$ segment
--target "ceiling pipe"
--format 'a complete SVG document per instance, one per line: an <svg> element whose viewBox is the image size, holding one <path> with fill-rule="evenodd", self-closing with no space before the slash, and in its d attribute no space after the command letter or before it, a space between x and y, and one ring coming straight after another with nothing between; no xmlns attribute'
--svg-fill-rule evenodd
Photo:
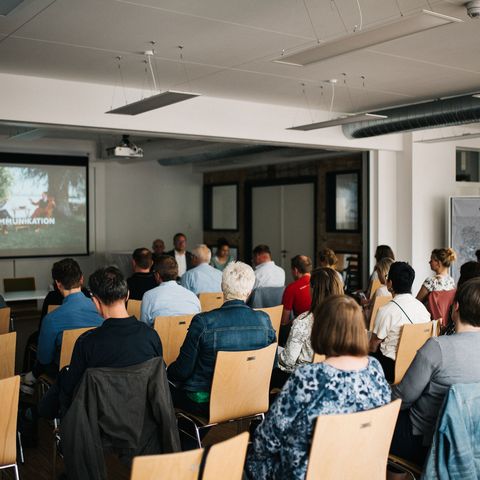
<svg viewBox="0 0 480 480"><path fill-rule="evenodd" d="M349 138L362 138L401 132L432 128L466 124L480 121L480 98L469 95L436 100L418 104L380 110L371 113L384 115L388 118L351 123L342 127L344 134Z"/></svg>

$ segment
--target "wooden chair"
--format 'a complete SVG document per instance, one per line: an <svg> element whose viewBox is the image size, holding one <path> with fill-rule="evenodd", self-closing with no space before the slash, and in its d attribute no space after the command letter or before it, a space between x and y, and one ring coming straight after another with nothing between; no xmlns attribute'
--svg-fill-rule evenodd
<svg viewBox="0 0 480 480"><path fill-rule="evenodd" d="M73 351L76 342L79 337L84 333L94 328L95 327L90 327L86 328L83 328L67 330L63 331L61 350L60 354L59 369L60 370L64 367L70 364Z"/></svg>
<svg viewBox="0 0 480 480"><path fill-rule="evenodd" d="M428 323L412 324L407 324L403 325L398 345L396 356L395 367L394 384L400 383L407 370L415 357L417 352L433 334L434 322L426 322Z"/></svg>
<svg viewBox="0 0 480 480"><path fill-rule="evenodd" d="M209 418L202 418L179 410L176 415L185 419L191 423L195 431L195 438L199 446L202 446L201 442L200 431L218 424L249 418L264 417L264 413L269 409L269 389L272 370L278 344L274 343L262 349L247 351L219 351L217 355L210 396ZM181 430L186 434L191 436L188 432Z"/></svg>
<svg viewBox="0 0 480 480"><path fill-rule="evenodd" d="M202 459L205 449L197 449L184 452L170 454L134 457L130 480L197 480ZM212 446L207 454L202 480L222 480L228 477L229 480L241 480L242 476L249 436L247 432Z"/></svg>
<svg viewBox="0 0 480 480"><path fill-rule="evenodd" d="M268 314L270 318L273 327L276 333L276 337L278 342L281 320L283 312L283 305L279 305L272 307L254 309L257 310L262 311Z"/></svg>
<svg viewBox="0 0 480 480"><path fill-rule="evenodd" d="M127 311L130 316L134 316L139 320L140 320L141 312L141 304L142 304L141 300L137 300L129 299L127 303Z"/></svg>
<svg viewBox="0 0 480 480"><path fill-rule="evenodd" d="M373 330L375 323L376 317L380 308L384 306L392 300L392 296L390 295L388 296L380 296L376 297L371 311L369 323L369 331L373 331Z"/></svg>
<svg viewBox="0 0 480 480"><path fill-rule="evenodd" d="M15 479L19 480L18 468L16 460L17 448L16 442L17 438L17 422L20 382L20 376L16 376L0 380L0 402L2 414L0 416L0 469L13 468L15 472Z"/></svg>
<svg viewBox="0 0 480 480"><path fill-rule="evenodd" d="M36 289L35 278L33 277L24 277L20 278L5 278L3 282L4 284L4 293L10 292L23 291L33 291Z"/></svg>
<svg viewBox="0 0 480 480"><path fill-rule="evenodd" d="M10 330L11 308L9 307L5 307L7 308L0 308L0 334L5 334L9 332Z"/></svg>
<svg viewBox="0 0 480 480"><path fill-rule="evenodd" d="M60 305L56 305L52 304L47 307L47 313L50 313L55 310L59 307L60 307Z"/></svg>
<svg viewBox="0 0 480 480"><path fill-rule="evenodd" d="M378 408L362 412L339 415L324 415L318 417L314 431L307 470L306 480L314 480L318 479L327 480L349 479L362 480L385 480L387 462L389 449L401 403L400 398L393 402Z"/></svg>
<svg viewBox="0 0 480 480"><path fill-rule="evenodd" d="M15 373L15 363L16 341L16 332L13 332L0 335L0 379L4 379L6 378L13 377Z"/></svg>
<svg viewBox="0 0 480 480"><path fill-rule="evenodd" d="M314 353L313 360L312 358L312 363L320 363L324 361L325 361L326 357L325 355L321 355L321 354Z"/></svg>
<svg viewBox="0 0 480 480"><path fill-rule="evenodd" d="M198 296L201 304L201 312L207 312L219 308L223 305L224 301L224 297L222 292L217 293L201 293L200 292Z"/></svg>
<svg viewBox="0 0 480 480"><path fill-rule="evenodd" d="M369 299L372 299L377 289L382 285L380 281L381 280L375 279L372 282L371 287Z"/></svg>
<svg viewBox="0 0 480 480"><path fill-rule="evenodd" d="M157 332L161 340L163 349L163 358L167 366L177 359L182 345L185 339L189 327L193 317L193 315L185 315L181 316L159 316L154 319L154 328Z"/></svg>

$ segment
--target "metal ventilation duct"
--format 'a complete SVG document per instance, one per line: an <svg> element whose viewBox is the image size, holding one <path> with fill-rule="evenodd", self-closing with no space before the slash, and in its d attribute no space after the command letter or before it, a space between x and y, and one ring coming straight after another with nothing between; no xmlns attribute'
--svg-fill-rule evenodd
<svg viewBox="0 0 480 480"><path fill-rule="evenodd" d="M342 127L344 134L349 138L362 138L400 132L454 125L466 124L480 121L480 98L476 98L471 95L438 100L412 105L371 112L388 116L387 118L353 123Z"/></svg>

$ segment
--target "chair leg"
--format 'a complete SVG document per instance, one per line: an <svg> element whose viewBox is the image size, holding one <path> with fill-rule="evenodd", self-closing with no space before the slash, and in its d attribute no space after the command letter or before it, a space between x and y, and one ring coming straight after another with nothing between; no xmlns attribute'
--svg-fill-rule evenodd
<svg viewBox="0 0 480 480"><path fill-rule="evenodd" d="M14 466L15 474L15 476L16 480L20 480L18 469L18 467L16 463Z"/></svg>
<svg viewBox="0 0 480 480"><path fill-rule="evenodd" d="M22 465L25 463L24 460L24 455L22 442L21 438L21 434L18 430L17 433L18 442L20 457L20 461Z"/></svg>

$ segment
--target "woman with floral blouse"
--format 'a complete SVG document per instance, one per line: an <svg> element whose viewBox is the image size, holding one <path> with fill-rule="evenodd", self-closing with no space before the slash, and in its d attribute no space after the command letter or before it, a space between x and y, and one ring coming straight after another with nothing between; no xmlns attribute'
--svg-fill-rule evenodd
<svg viewBox="0 0 480 480"><path fill-rule="evenodd" d="M377 408L389 402L391 395L381 367L377 360L368 356L368 341L361 309L353 299L343 295L329 297L314 313L314 322L311 339L315 353L327 355L324 362L302 366L296 369L273 404L265 420L257 429L254 435L252 452L248 457L246 467L247 477L252 480L282 479L295 480L304 479L307 469L308 457L315 420L320 415L345 414Z"/></svg>

